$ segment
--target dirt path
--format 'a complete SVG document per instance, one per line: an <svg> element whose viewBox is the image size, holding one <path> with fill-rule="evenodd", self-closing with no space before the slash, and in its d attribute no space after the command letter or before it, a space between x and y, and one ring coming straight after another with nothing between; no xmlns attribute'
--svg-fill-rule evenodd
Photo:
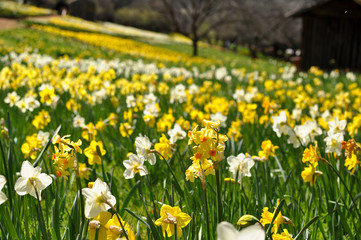
<svg viewBox="0 0 361 240"><path fill-rule="evenodd" d="M5 18L1 18L0 16L0 30L5 29L15 28L19 28L24 26L25 25L21 23L21 20L29 20L42 21L46 22L50 19L56 15L50 15L48 16L42 16L30 17L17 19Z"/></svg>
<svg viewBox="0 0 361 240"><path fill-rule="evenodd" d="M17 19L1 18L0 19L0 30L4 29L17 28L22 26L22 25Z"/></svg>

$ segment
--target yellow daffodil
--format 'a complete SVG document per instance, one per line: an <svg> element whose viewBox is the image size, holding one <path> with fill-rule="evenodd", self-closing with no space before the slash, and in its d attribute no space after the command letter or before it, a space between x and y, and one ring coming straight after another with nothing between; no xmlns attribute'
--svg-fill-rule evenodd
<svg viewBox="0 0 361 240"><path fill-rule="evenodd" d="M98 231L98 240L107 240L107 230L106 225L111 218L111 213L106 211L102 212L97 216L90 221L88 229L89 233L89 238L90 240L94 240L95 239L96 229L100 229Z"/></svg>
<svg viewBox="0 0 361 240"><path fill-rule="evenodd" d="M162 228L164 238L166 235L166 233L168 237L173 236L175 233L175 227L176 225L177 237L181 237L182 235L182 228L186 227L189 223L191 221L191 217L187 214L181 211L181 210L178 206L174 207L172 207L168 205L163 205L161 209L161 214L160 212L161 217L157 221L156 219L155 225L163 227Z"/></svg>
<svg viewBox="0 0 361 240"><path fill-rule="evenodd" d="M126 239L125 236L123 229L124 227L125 233L126 233L129 240L135 240L135 235L132 229L128 223L126 222L119 216L117 217L115 213L112 218L108 221L106 225L107 231L107 240L117 240L119 239L124 240ZM119 219L120 219L121 223L120 225Z"/></svg>
<svg viewBox="0 0 361 240"><path fill-rule="evenodd" d="M85 149L84 150L84 154L88 159L89 164L92 165L97 164L101 164L102 158L106 153L106 150L104 150L102 141L97 141L99 142L93 141L92 141L89 147Z"/></svg>
<svg viewBox="0 0 361 240"><path fill-rule="evenodd" d="M277 200L277 204L273 213L269 212L268 207L264 207L261 220L259 221L263 224L262 225L270 224L274 216L276 210L279 204L279 200ZM282 215L281 211L280 211L275 219L273 223L273 226L271 230L272 233L277 233L278 231L279 225L285 222L285 218Z"/></svg>
<svg viewBox="0 0 361 240"><path fill-rule="evenodd" d="M165 160L169 160L172 156L172 152L170 144L170 140L168 140L166 136L163 133L161 139L160 137L160 142L155 144L154 147L154 149L160 153L164 158Z"/></svg>
<svg viewBox="0 0 361 240"><path fill-rule="evenodd" d="M275 149L278 149L279 147L272 144L271 140L265 140L267 141L263 141L261 146L262 150L260 151L259 151L258 155L260 158L264 158L264 159L268 160L270 156L274 157L275 155Z"/></svg>
<svg viewBox="0 0 361 240"><path fill-rule="evenodd" d="M292 236L290 234L287 229L283 229L283 232L280 234L273 234L272 236L272 240L293 240Z"/></svg>

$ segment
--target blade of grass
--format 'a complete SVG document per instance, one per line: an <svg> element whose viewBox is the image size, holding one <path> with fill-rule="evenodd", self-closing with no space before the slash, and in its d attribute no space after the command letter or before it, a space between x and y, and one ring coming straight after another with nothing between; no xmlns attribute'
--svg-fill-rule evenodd
<svg viewBox="0 0 361 240"><path fill-rule="evenodd" d="M10 237L10 239L19 240L19 236L18 235L15 227L12 221L11 222L10 216L8 212L5 208L1 207L0 208L1 217L5 218L4 224L5 222L6 224L6 230Z"/></svg>
<svg viewBox="0 0 361 240"><path fill-rule="evenodd" d="M119 213L122 217L124 214L124 210L125 212L126 208L128 205L131 199L135 193L138 187L141 182L142 181L138 180L129 192L127 196L123 202L122 208L120 209Z"/></svg>
<svg viewBox="0 0 361 240"><path fill-rule="evenodd" d="M57 129L56 129L54 133L47 143L38 156L33 165L35 168L39 163L41 158L44 153L49 146L51 144L54 137L55 136L58 134L61 128L61 125L59 125Z"/></svg>
<svg viewBox="0 0 361 240"><path fill-rule="evenodd" d="M140 197L142 199L145 211L146 211L147 217L147 221L150 227L151 231L151 232L155 240L159 240L160 239L158 233L158 232L148 212L146 208L146 204L143 196L141 194Z"/></svg>
<svg viewBox="0 0 361 240"><path fill-rule="evenodd" d="M140 217L130 210L126 208L125 211L126 211L131 214L131 215L137 219L139 219L137 220L141 222L149 229L151 229L150 225L146 222Z"/></svg>
<svg viewBox="0 0 361 240"><path fill-rule="evenodd" d="M317 216L315 217L308 222L301 230L296 236L294 239L295 240L297 240L306 229L310 226L316 221L318 220L319 216Z"/></svg>
<svg viewBox="0 0 361 240"><path fill-rule="evenodd" d="M270 230L273 223L277 217L280 212L282 208L285 203L285 199L282 199L277 208L278 209L276 209L270 224L267 229L266 234L267 235Z"/></svg>

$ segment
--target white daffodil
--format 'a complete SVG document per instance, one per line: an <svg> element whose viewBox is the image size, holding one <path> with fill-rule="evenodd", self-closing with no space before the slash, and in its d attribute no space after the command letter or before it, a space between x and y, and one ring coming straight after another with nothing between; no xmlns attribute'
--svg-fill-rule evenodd
<svg viewBox="0 0 361 240"><path fill-rule="evenodd" d="M146 136L139 135L135 140L136 151L139 157L142 158L147 161L152 165L154 165L156 162L156 158L155 154L150 152L151 148L151 144L152 145L148 137Z"/></svg>
<svg viewBox="0 0 361 240"><path fill-rule="evenodd" d="M170 90L170 103L172 104L176 102L181 103L183 103L187 101L186 88L183 84L179 84Z"/></svg>
<svg viewBox="0 0 361 240"><path fill-rule="evenodd" d="M227 116L224 116L222 113L218 112L216 114L212 114L210 115L211 119L211 121L215 121L219 120L220 122L220 127L226 127L226 124Z"/></svg>
<svg viewBox="0 0 361 240"><path fill-rule="evenodd" d="M126 98L126 103L128 108L132 108L136 106L137 102L136 101L136 97L135 99L134 95L128 95Z"/></svg>
<svg viewBox="0 0 361 240"><path fill-rule="evenodd" d="M187 134L186 133L180 126L178 123L176 123L173 128L174 129L171 129L167 132L170 138L169 139L171 143L176 143L176 141L180 140L185 138Z"/></svg>
<svg viewBox="0 0 361 240"><path fill-rule="evenodd" d="M37 193L39 198L41 198L41 191L43 190L52 183L52 178L48 175L44 173L41 173L41 169L40 167L36 167L34 168L32 164L28 161L24 161L22 164L21 171L20 170L21 177L16 181L15 186L15 191L16 191L18 195L24 195L29 194L34 197L37 198L36 191Z"/></svg>
<svg viewBox="0 0 361 240"><path fill-rule="evenodd" d="M233 98L237 101L235 102L239 102L244 101L245 95L245 90L243 89L236 89L234 95L233 93Z"/></svg>
<svg viewBox="0 0 361 240"><path fill-rule="evenodd" d="M282 111L279 116L272 116L273 122L272 128L275 133L276 133L278 137L282 137L280 136L284 133L287 133L290 127L287 124L287 116L285 111Z"/></svg>
<svg viewBox="0 0 361 240"><path fill-rule="evenodd" d="M297 108L294 108L292 111L292 119L296 120L294 121L299 121L301 119L302 115L302 110Z"/></svg>
<svg viewBox="0 0 361 240"><path fill-rule="evenodd" d="M12 92L7 94L7 96L4 100L5 103L9 104L10 107L13 107L20 99L20 98L15 91Z"/></svg>
<svg viewBox="0 0 361 240"><path fill-rule="evenodd" d="M293 144L294 149L295 148L298 148L300 145L300 141L298 137L294 131L290 128L290 129L287 133L287 134L289 137L287 141L288 144Z"/></svg>
<svg viewBox="0 0 361 240"><path fill-rule="evenodd" d="M7 199L6 195L2 192L2 190L6 183L6 180L4 176L0 175L0 205L6 201Z"/></svg>
<svg viewBox="0 0 361 240"><path fill-rule="evenodd" d="M116 204L116 200L115 198L111 193L107 184L100 179L98 177L94 183L93 187L91 188L84 188L82 189L82 193L86 199L85 202L85 217L89 219L95 217L102 212L106 211Z"/></svg>
<svg viewBox="0 0 361 240"><path fill-rule="evenodd" d="M129 160L127 160L123 161L123 165L127 168L126 169L124 172L124 176L126 179L130 179L134 177L136 173L139 173L141 177L142 176L149 174L148 173L146 166L142 165L144 164L144 159L135 154L131 154L129 157Z"/></svg>
<svg viewBox="0 0 361 240"><path fill-rule="evenodd" d="M32 112L33 111L39 107L40 107L40 102L33 97L34 96L30 96L28 97L27 97L24 99L27 104L28 108L28 110Z"/></svg>
<svg viewBox="0 0 361 240"><path fill-rule="evenodd" d="M254 224L242 229L241 231L238 231L231 223L227 222L222 222L217 225L217 240L251 240L249 239L256 240L264 240L266 235L265 236L265 231L264 229L258 221Z"/></svg>
<svg viewBox="0 0 361 240"><path fill-rule="evenodd" d="M314 142L315 141L315 137L320 135L322 134L322 130L317 124L315 121L311 121L309 120L305 122L304 125L299 125L295 126L294 130L297 136L301 142L303 146L307 146L310 142Z"/></svg>
<svg viewBox="0 0 361 240"><path fill-rule="evenodd" d="M18 100L15 104L21 111L22 113L24 113L28 110L28 106L27 102L23 99Z"/></svg>
<svg viewBox="0 0 361 240"><path fill-rule="evenodd" d="M316 119L317 115L318 117L320 113L319 112L319 108L317 104L314 104L316 105L310 107L309 110L310 116L311 114L312 119Z"/></svg>
<svg viewBox="0 0 361 240"><path fill-rule="evenodd" d="M251 157L247 156L242 153L236 156L231 156L227 158L227 161L230 166L229 171L233 174L233 178L238 180L240 182L241 177L246 176L250 177L251 175L250 170L253 166L254 165L254 161ZM237 175L238 173L238 177Z"/></svg>
<svg viewBox="0 0 361 240"><path fill-rule="evenodd" d="M336 133L331 135L330 135L324 139L327 145L325 152L328 153L335 153L339 156L342 154L341 147L342 144L341 144L344 139L343 134L341 133Z"/></svg>
<svg viewBox="0 0 361 240"><path fill-rule="evenodd" d="M49 140L50 134L49 132L44 132L40 130L37 135L37 137L40 141L43 147L44 146L45 146Z"/></svg>
<svg viewBox="0 0 361 240"><path fill-rule="evenodd" d="M85 119L82 117L78 115L76 115L73 120L73 127L79 127L83 128L81 127L85 126Z"/></svg>
<svg viewBox="0 0 361 240"><path fill-rule="evenodd" d="M329 136L333 135L337 133L341 133L343 136L344 132L345 128L346 128L347 122L346 120L339 120L338 117L335 117L333 121L328 122L329 129L328 134Z"/></svg>

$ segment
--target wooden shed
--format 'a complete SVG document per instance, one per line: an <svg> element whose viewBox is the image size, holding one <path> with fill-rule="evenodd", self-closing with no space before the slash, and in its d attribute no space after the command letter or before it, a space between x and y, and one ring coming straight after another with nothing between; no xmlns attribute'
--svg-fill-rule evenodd
<svg viewBox="0 0 361 240"><path fill-rule="evenodd" d="M301 70L307 70L312 66L317 66L324 69L348 69L361 71L361 0L330 0L323 1L314 6L297 11L288 13L288 17L301 17L303 21L301 55Z"/></svg>
<svg viewBox="0 0 361 240"><path fill-rule="evenodd" d="M96 4L95 0L71 0L69 6L69 11L70 15L82 18L87 20L94 21L95 19L96 8Z"/></svg>

